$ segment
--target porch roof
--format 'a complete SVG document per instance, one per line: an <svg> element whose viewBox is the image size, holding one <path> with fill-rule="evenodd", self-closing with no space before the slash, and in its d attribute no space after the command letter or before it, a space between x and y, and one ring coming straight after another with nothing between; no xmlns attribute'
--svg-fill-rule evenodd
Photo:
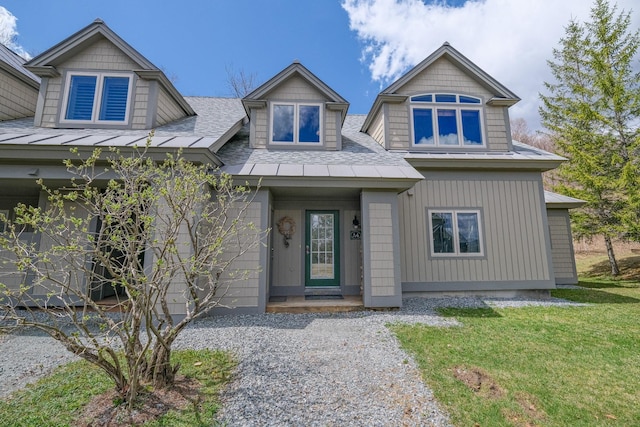
<svg viewBox="0 0 640 427"><path fill-rule="evenodd" d="M404 154L387 151L368 135L359 131L365 115L351 115L346 117L342 130L342 149L334 151L322 150L284 149L258 149L250 148L247 130L241 132L221 149L218 153L225 165L222 170L233 175L251 179L263 178L263 185L286 186L314 186L331 185L392 188L407 188L424 177L403 158Z"/></svg>

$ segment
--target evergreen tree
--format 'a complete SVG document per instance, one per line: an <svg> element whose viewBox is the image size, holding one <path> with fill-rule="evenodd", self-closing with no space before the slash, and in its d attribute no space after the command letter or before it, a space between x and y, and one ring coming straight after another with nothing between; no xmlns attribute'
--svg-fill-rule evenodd
<svg viewBox="0 0 640 427"><path fill-rule="evenodd" d="M585 207L572 214L576 236L589 238L599 235L604 237L612 274L617 275L619 271L612 244L614 238L640 238L640 231L637 222L640 205L638 190L640 186L638 157L640 108L640 73L633 71L634 59L640 44L640 31L630 32L630 13L618 13L615 4L612 8L606 0L596 0L590 15L591 20L584 24L572 20L566 28L565 37L560 40L560 47L553 50L553 60L547 61L556 82L544 84L549 95L541 95L543 104L540 110L544 126L549 130L560 153L570 160L560 168L561 184L556 187L558 191L587 201Z"/></svg>

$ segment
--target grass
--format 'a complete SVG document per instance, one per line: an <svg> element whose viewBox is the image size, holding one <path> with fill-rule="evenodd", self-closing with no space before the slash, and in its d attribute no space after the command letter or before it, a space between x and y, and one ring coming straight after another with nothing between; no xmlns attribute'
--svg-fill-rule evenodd
<svg viewBox="0 0 640 427"><path fill-rule="evenodd" d="M0 401L0 426L65 426L72 425L92 398L111 389L113 385L105 374L87 362L79 361L59 367L50 375ZM230 354L220 351L198 350L173 351L172 361L181 363L180 374L197 379L201 384L202 401L200 405L194 405L182 411L171 411L147 426L210 426L213 422L213 417L219 408L217 398L220 387L228 382L237 362Z"/></svg>
<svg viewBox="0 0 640 427"><path fill-rule="evenodd" d="M581 283L586 289L562 289L553 291L553 296L591 304L583 307L537 307L506 309L487 308L472 310L444 309L441 314L457 318L463 326L448 328L401 325L391 326L404 347L413 354L427 383L431 386L438 400L450 414L454 424L460 426L551 426L640 425L640 387L640 283L636 280L613 280L597 264L602 261L594 258L592 263L585 262L581 267ZM638 277L639 263L626 259L621 263L626 278Z"/></svg>

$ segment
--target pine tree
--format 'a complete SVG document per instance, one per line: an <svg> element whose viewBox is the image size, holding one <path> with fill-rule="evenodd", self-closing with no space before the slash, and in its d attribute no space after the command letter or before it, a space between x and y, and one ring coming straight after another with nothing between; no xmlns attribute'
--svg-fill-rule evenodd
<svg viewBox="0 0 640 427"><path fill-rule="evenodd" d="M604 237L612 274L617 275L619 271L612 244L614 238L640 238L640 230L637 223L640 204L638 169L638 122L640 118L640 74L633 71L634 58L640 44L640 31L630 32L630 13L617 13L617 6L611 7L606 0L596 0L590 15L591 21L582 24L574 20L567 26L559 48L553 50L553 60L547 61L556 82L544 84L549 95L540 95L543 102L540 112L544 126L549 130L560 153L570 160L559 169L563 182L555 188L565 194L585 200L588 204L571 215L577 237L591 238L598 235Z"/></svg>

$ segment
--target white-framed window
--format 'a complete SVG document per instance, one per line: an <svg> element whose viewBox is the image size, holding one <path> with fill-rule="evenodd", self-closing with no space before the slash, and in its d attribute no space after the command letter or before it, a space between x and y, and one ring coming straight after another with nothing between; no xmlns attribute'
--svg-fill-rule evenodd
<svg viewBox="0 0 640 427"><path fill-rule="evenodd" d="M133 78L132 74L107 72L68 72L66 78L65 89L60 121L62 123L93 124L128 124Z"/></svg>
<svg viewBox="0 0 640 427"><path fill-rule="evenodd" d="M270 143L275 144L298 144L321 145L323 142L322 133L322 122L323 108L322 104L310 103L274 102L271 105L270 117L271 131Z"/></svg>
<svg viewBox="0 0 640 427"><path fill-rule="evenodd" d="M483 109L482 100L476 97L456 94L438 93L432 93L412 96L410 100L413 146L420 147L450 147L454 146L481 147L485 145L482 113Z"/></svg>
<svg viewBox="0 0 640 427"><path fill-rule="evenodd" d="M0 209L0 233L6 232L7 222L9 218L9 210L5 209Z"/></svg>
<svg viewBox="0 0 640 427"><path fill-rule="evenodd" d="M481 225L480 210L459 210L435 209L433 210L428 210L430 237L430 247L431 255L435 257L444 256L479 256L483 255L483 247Z"/></svg>

